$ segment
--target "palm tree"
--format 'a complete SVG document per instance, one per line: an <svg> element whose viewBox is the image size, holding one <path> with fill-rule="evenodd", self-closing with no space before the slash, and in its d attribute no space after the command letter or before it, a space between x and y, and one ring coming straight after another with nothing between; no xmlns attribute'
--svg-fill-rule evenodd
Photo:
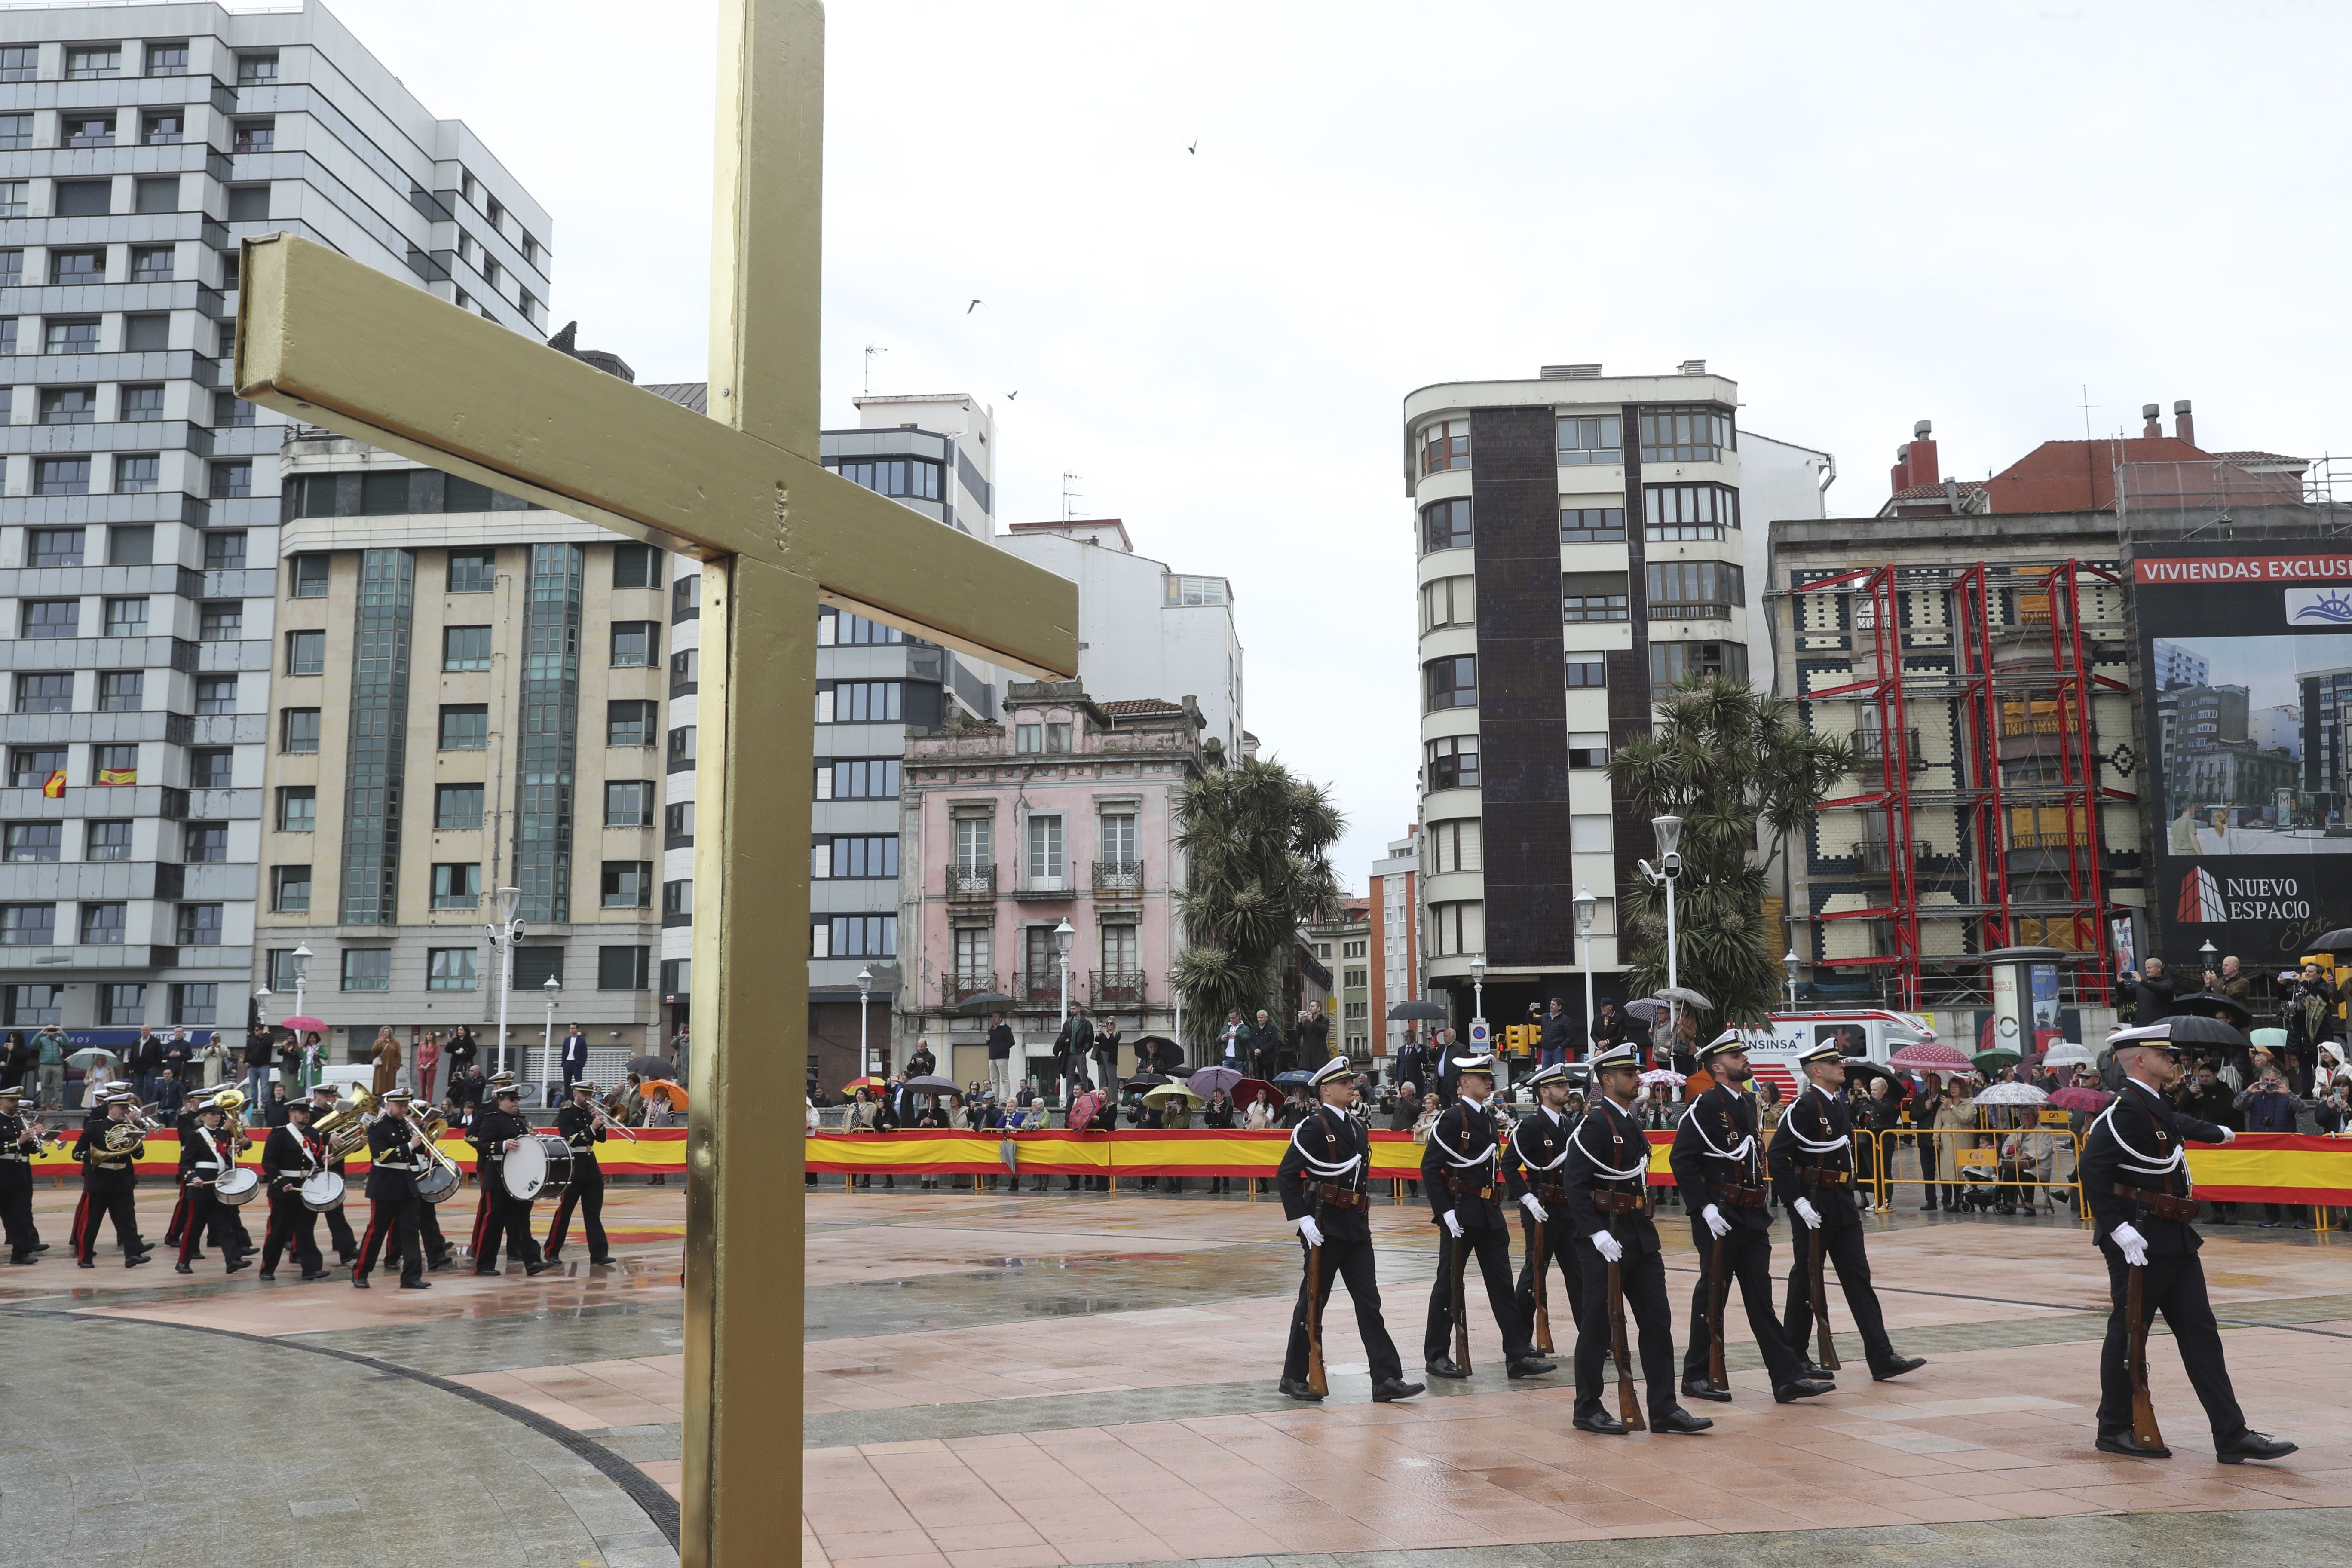
<svg viewBox="0 0 2352 1568"><path fill-rule="evenodd" d="M1659 705L1654 733L1620 748L1609 763L1610 779L1627 792L1644 816L1675 814L1685 819L1679 847L1684 867L1676 887L1677 978L1711 1000L1720 1019L1742 1023L1760 1021L1775 1003L1781 975L1778 934L1767 929L1763 910L1766 884L1761 845L1788 839L1801 831L1840 777L1854 769L1857 755L1850 742L1805 732L1793 702L1757 692L1743 682L1710 677L1686 683ZM1636 988L1654 989L1665 983L1664 892L1644 879L1633 889L1633 907L1621 925L1621 943L1633 955L1632 978Z"/></svg>
<svg viewBox="0 0 2352 1568"><path fill-rule="evenodd" d="M1294 775L1279 763L1255 759L1209 773L1185 790L1178 805L1178 843L1186 861L1188 885L1176 895L1189 941L1171 966L1171 982L1183 998L1188 1040L1206 1045L1231 1009L1248 1018L1261 1006L1278 1017L1279 960L1302 922L1337 917L1341 891L1328 855L1346 826L1325 787Z"/></svg>

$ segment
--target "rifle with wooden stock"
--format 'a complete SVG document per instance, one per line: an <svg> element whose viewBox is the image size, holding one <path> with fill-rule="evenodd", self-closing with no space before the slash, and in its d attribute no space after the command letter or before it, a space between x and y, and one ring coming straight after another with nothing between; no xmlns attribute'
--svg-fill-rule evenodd
<svg viewBox="0 0 2352 1568"><path fill-rule="evenodd" d="M2143 1294L2145 1267L2129 1264L2126 1300L2127 1359L2132 1394L2132 1425L2134 1443L2142 1447L2160 1450L2167 1448L2154 1413L2148 1378L2147 1342L2149 1326Z"/></svg>
<svg viewBox="0 0 2352 1568"><path fill-rule="evenodd" d="M1318 1397L1328 1395L1328 1391L1322 1342L1323 1294L1320 1288L1320 1244L1309 1246L1307 1264L1307 1313L1308 1363L1307 1382L1311 1392Z"/></svg>
<svg viewBox="0 0 2352 1568"><path fill-rule="evenodd" d="M1631 1431L1646 1431L1646 1422L1632 1374L1622 1288L1621 1261L1612 1259L1607 1263L1606 1285L1609 1306L1612 1352L1616 1369L1620 1421ZM1609 1232L1613 1239L1619 1239L1621 1259L1622 1255L1622 1238L1617 1237L1613 1216Z"/></svg>
<svg viewBox="0 0 2352 1568"><path fill-rule="evenodd" d="M1548 1238L1548 1221L1534 1221L1534 1240L1530 1259L1534 1271L1534 1350L1546 1356L1554 1353L1548 1316L1548 1274L1549 1267Z"/></svg>
<svg viewBox="0 0 2352 1568"><path fill-rule="evenodd" d="M1804 1240L1809 1255L1810 1288L1816 1325L1818 1346L1815 1361L1822 1369L1834 1372L1840 1369L1840 1362L1835 1350L1826 1299L1825 1229L1813 1227Z"/></svg>
<svg viewBox="0 0 2352 1568"><path fill-rule="evenodd" d="M1465 1273L1468 1243L1465 1234L1454 1238L1452 1252L1452 1269L1450 1303L1454 1333L1453 1357L1454 1363L1465 1376L1471 1372L1469 1355L1465 1287Z"/></svg>
<svg viewBox="0 0 2352 1568"><path fill-rule="evenodd" d="M1713 1240L1709 1268L1708 1323L1710 1338L1708 1373L1710 1385L1719 1389L1728 1389L1725 1341L1724 1316L1727 1304L1728 1233Z"/></svg>

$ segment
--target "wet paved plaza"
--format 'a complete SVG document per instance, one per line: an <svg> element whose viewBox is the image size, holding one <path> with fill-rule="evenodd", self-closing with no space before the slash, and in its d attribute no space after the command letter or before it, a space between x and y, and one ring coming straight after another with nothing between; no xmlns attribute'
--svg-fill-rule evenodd
<svg viewBox="0 0 2352 1568"><path fill-rule="evenodd" d="M1506 1382L1492 1326L1473 1305L1474 1378L1406 1405L1374 1406L1345 1304L1331 1314L1332 1399L1301 1407L1274 1389L1298 1254L1271 1200L840 1189L828 1183L808 1204L804 1562L852 1568L983 1568L1207 1559L1376 1568L1521 1568L1555 1563L1770 1565L1836 1552L1991 1564L2039 1551L2082 1562L2337 1561L2352 1463L2352 1243L2343 1237L2209 1227L2206 1259L2240 1396L2256 1426L2303 1444L2283 1466L2217 1466L2189 1386L2159 1337L2154 1393L2178 1457L2167 1464L2099 1457L2090 1445L2104 1277L2072 1222L1883 1216L1870 1246L1895 1343L1930 1364L1895 1384L1869 1383L1850 1338L1840 1393L1806 1405L1774 1406L1742 1328L1729 1340L1736 1398L1703 1437L1576 1434L1565 1377ZM462 1263L425 1292L280 1281L123 1268L109 1242L87 1272L64 1255L72 1190L40 1191L47 1261L0 1275L0 1563L61 1559L91 1568L151 1561L159 1542L234 1536L245 1549L312 1550L326 1531L338 1561L674 1563L679 1413L682 1190L629 1185L609 1194L617 1268L590 1269L580 1239L560 1274L474 1279ZM1435 1252L1424 1207L1373 1210L1389 1324L1412 1369ZM1679 1347L1694 1260L1679 1214L1662 1209ZM142 1229L160 1238L169 1194L142 1187Z"/></svg>

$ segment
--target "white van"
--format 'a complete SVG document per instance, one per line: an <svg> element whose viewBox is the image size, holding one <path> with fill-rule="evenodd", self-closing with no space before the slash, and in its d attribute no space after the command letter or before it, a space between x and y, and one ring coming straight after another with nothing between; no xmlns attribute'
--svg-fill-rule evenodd
<svg viewBox="0 0 2352 1568"><path fill-rule="evenodd" d="M1749 1059L1757 1079L1775 1083L1788 1099L1805 1082L1797 1059L1825 1040L1837 1039L1845 1057L1864 1057L1882 1065L1905 1047L1937 1039L1933 1025L1922 1016L1883 1009L1855 1008L1773 1014L1769 1016L1769 1032L1759 1031L1749 1036Z"/></svg>

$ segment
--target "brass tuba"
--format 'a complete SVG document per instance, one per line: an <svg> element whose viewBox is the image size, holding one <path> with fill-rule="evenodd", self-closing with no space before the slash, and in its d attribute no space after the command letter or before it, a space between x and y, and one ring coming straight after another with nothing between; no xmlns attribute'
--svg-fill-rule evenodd
<svg viewBox="0 0 2352 1568"><path fill-rule="evenodd" d="M343 1159L362 1151L366 1145L366 1123L380 1112L380 1102L371 1091L353 1084L351 1098L338 1100L332 1110L315 1122L311 1129L324 1142L331 1158Z"/></svg>

